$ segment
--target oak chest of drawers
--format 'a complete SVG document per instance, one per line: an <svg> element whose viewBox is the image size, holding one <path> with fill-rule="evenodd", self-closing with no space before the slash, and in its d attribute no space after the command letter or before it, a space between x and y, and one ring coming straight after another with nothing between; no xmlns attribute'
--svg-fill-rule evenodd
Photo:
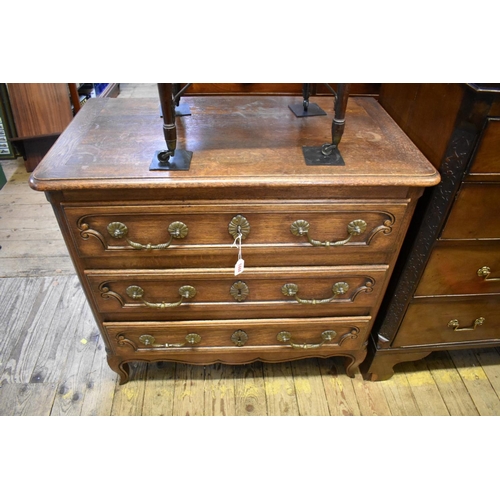
<svg viewBox="0 0 500 500"><path fill-rule="evenodd" d="M392 377L394 364L420 359L437 350L500 346L500 189L500 89L492 86L451 84L419 84L400 88L390 85L382 92L381 101L402 127L440 171L442 179L438 186L430 189L417 207L407 241L400 255L400 261L373 330L373 342L361 370L372 380L383 380Z"/></svg>
<svg viewBox="0 0 500 500"><path fill-rule="evenodd" d="M372 98L352 98L348 104L346 128L340 149L346 166L305 166L301 146L319 146L329 141L334 102L328 98L317 99L329 115L298 120L288 109L289 98L282 97L185 98L193 114L178 119L178 147L194 152L189 171L149 171L154 152L164 147L158 101L146 99L91 100L85 105L31 177L32 188L46 191L106 345L109 365L126 383L130 361L169 361L203 364L289 361L310 356L345 356L350 377L366 354L367 340L416 203L425 186L437 184L440 175ZM239 251L244 261L244 272L234 275Z"/></svg>

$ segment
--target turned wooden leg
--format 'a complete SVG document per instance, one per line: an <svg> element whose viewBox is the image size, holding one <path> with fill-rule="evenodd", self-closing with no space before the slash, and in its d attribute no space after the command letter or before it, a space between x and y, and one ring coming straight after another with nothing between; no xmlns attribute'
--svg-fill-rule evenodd
<svg viewBox="0 0 500 500"><path fill-rule="evenodd" d="M109 366L113 371L119 375L120 379L120 386L128 382L130 373L128 363L124 362L119 358L115 356L108 356L107 361Z"/></svg>
<svg viewBox="0 0 500 500"><path fill-rule="evenodd" d="M366 380L377 381L389 380L394 374L394 366L399 363L403 362L419 360L429 355L432 351L416 351L403 352L377 351L373 357L370 364L362 367L362 372L363 376Z"/></svg>

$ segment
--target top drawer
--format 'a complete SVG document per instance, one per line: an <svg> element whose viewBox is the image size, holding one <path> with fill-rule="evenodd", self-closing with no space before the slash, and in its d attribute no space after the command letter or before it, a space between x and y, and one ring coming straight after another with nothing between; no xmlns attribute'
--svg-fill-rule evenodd
<svg viewBox="0 0 500 500"><path fill-rule="evenodd" d="M489 119L486 127L484 131L474 160L470 169L471 179L476 174L500 174L500 119L496 119Z"/></svg>
<svg viewBox="0 0 500 500"><path fill-rule="evenodd" d="M242 235L242 254L247 266L313 264L366 263L370 256L378 255L377 259L383 264L396 248L407 206L406 201L390 203L352 203L348 202L318 203L248 204L236 206L220 204L151 205L105 206L90 207L62 205L68 227L80 257L87 258L120 257L120 266L158 267L159 263L166 267L187 267L210 265L233 266L238 253L234 242L240 231ZM112 268L117 259L106 259L105 267Z"/></svg>

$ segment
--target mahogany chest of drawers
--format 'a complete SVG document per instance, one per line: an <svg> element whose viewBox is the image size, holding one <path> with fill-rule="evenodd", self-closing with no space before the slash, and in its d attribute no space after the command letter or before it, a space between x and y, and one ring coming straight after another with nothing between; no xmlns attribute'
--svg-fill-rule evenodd
<svg viewBox="0 0 500 500"><path fill-rule="evenodd" d="M306 166L301 146L319 146L329 141L334 102L328 98L317 98L328 116L298 119L288 109L289 97L185 97L192 114L178 119L178 148L194 152L189 171L149 171L154 152L165 147L158 101L151 99L101 99L88 101L30 178L32 187L47 193L84 290L106 345L109 365L126 382L129 376L128 362L168 361L201 364L287 361L312 356L345 356L350 377L365 357L368 337L417 201L424 188L438 183L439 174L373 98L350 98L345 131L340 149L346 166ZM244 261L244 272L234 275L239 251Z"/></svg>
<svg viewBox="0 0 500 500"><path fill-rule="evenodd" d="M392 377L394 364L420 359L436 350L500 346L500 189L500 87L479 85L445 84L412 84L403 88L390 85L381 91L381 101L395 119L439 170L442 178L439 184L429 190L419 203L399 262L373 331L373 342L361 371L371 380L383 380Z"/></svg>

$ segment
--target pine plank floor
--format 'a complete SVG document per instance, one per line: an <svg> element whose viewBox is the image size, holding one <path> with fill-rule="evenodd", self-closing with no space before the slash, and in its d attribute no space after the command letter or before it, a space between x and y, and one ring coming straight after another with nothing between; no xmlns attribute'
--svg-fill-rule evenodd
<svg viewBox="0 0 500 500"><path fill-rule="evenodd" d="M131 382L120 387L116 374L107 366L102 340L85 299L50 206L43 193L31 191L22 159L1 162L8 181L0 192L0 415L7 416L280 416L500 416L500 353L497 349L465 350L433 353L423 360L396 365L396 373L390 380L382 382L366 382L358 372L352 380L345 373L342 358L303 360L291 363L268 364L193 366L173 363L135 364L131 367ZM156 84L121 84L121 97L156 97Z"/></svg>

